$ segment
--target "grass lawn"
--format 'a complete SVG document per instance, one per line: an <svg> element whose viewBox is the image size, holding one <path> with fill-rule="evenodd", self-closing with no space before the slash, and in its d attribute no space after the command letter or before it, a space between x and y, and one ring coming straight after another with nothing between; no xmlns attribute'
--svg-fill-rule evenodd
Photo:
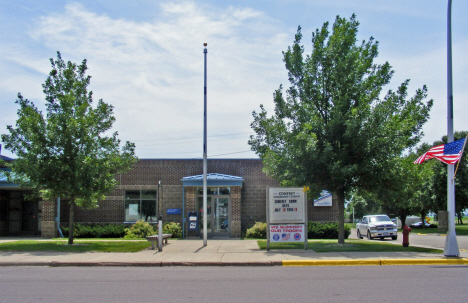
<svg viewBox="0 0 468 303"><path fill-rule="evenodd" d="M83 240L74 240L74 245L68 245L66 240L39 241L33 240L26 240L22 241L19 241L0 243L0 251L44 251L67 252L137 252L145 249L151 246L150 242L145 240L135 241L127 241L123 240L113 241Z"/></svg>
<svg viewBox="0 0 468 303"><path fill-rule="evenodd" d="M308 240L308 249L311 249L317 252L352 252L356 251L365 252L416 252L439 253L443 253L442 250L422 248L418 247L404 247L401 245L396 245L382 242L347 239L344 245L339 245L336 240ZM270 249L304 249L304 242L299 243L270 243ZM261 250L262 249L266 249L266 240L258 240L257 242Z"/></svg>

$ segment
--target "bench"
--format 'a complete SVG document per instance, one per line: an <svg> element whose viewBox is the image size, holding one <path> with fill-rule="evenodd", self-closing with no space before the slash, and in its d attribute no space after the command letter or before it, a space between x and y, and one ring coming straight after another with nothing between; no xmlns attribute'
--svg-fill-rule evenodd
<svg viewBox="0 0 468 303"><path fill-rule="evenodd" d="M158 241L158 235L154 235L150 236L147 236L146 239L151 242L151 249L154 250L155 248L155 242ZM172 236L172 234L162 234L163 242L163 243L167 245L168 238L171 238Z"/></svg>

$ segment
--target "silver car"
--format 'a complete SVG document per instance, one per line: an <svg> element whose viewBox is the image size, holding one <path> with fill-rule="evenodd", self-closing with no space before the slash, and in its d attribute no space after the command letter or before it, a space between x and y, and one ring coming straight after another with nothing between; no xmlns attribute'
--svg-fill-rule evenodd
<svg viewBox="0 0 468 303"><path fill-rule="evenodd" d="M361 222L357 223L356 227L357 231L357 238L362 239L363 235L366 235L368 239L380 238L381 239L388 237L392 238L392 240L397 240L397 226L391 220L387 215L369 215L364 217Z"/></svg>

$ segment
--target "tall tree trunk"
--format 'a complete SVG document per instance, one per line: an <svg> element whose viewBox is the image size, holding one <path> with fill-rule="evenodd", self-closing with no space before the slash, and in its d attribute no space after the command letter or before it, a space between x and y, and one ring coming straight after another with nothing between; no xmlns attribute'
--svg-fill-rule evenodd
<svg viewBox="0 0 468 303"><path fill-rule="evenodd" d="M397 212L397 213L400 219L401 223L401 228L403 228L405 224L407 215L408 213L405 211L401 211Z"/></svg>
<svg viewBox="0 0 468 303"><path fill-rule="evenodd" d="M425 225L426 221L425 217L426 219L426 213L425 211L421 211L420 213L422 222L422 228L423 228L427 227Z"/></svg>
<svg viewBox="0 0 468 303"><path fill-rule="evenodd" d="M332 197L333 203L338 203L338 220L339 224L338 239L338 244L345 244L344 229L344 199L344 194L343 190L338 190L334 192L332 192Z"/></svg>
<svg viewBox="0 0 468 303"><path fill-rule="evenodd" d="M70 245L74 244L73 243L74 226L73 228L74 221L74 210L75 206L74 199L72 199L70 203L69 222L69 231L68 244Z"/></svg>

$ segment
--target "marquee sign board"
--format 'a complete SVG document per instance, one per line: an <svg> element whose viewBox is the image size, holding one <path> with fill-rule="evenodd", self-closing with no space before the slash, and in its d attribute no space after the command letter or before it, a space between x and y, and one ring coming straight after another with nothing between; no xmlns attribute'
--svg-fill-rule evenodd
<svg viewBox="0 0 468 303"><path fill-rule="evenodd" d="M270 224L287 223L305 223L306 219L305 211L305 191L301 188L269 188L269 220Z"/></svg>
<svg viewBox="0 0 468 303"><path fill-rule="evenodd" d="M270 242L304 242L304 249L307 249L307 208L307 197L305 188L267 188L267 250L269 250Z"/></svg>

